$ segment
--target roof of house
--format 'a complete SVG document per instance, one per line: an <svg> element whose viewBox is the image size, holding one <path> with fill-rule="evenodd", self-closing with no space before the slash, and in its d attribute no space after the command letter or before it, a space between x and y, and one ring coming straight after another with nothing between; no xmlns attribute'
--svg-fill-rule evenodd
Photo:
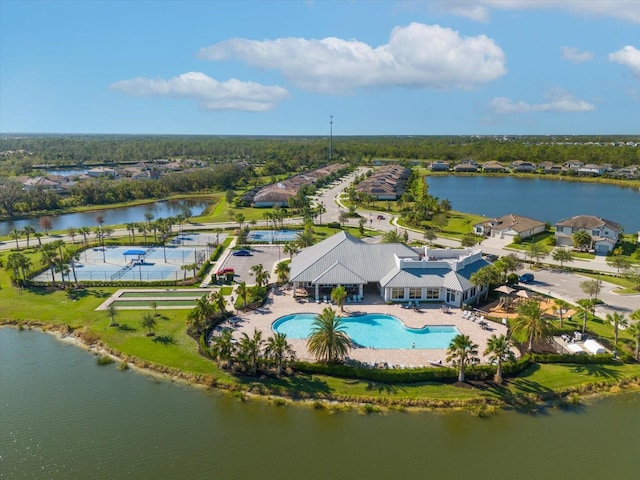
<svg viewBox="0 0 640 480"><path fill-rule="evenodd" d="M607 227L613 230L620 231L620 225L615 222L595 216L585 215L580 215L565 219L556 223L556 226L561 227L569 227L573 229L579 229L590 230L596 228Z"/></svg>
<svg viewBox="0 0 640 480"><path fill-rule="evenodd" d="M545 225L545 222L514 214L508 214L498 218L486 221L477 225L483 225L488 226L495 230L512 230L518 233L537 228Z"/></svg>

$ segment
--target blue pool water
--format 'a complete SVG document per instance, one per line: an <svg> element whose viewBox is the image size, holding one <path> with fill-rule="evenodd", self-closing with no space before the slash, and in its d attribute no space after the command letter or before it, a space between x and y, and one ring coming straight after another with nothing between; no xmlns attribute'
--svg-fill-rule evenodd
<svg viewBox="0 0 640 480"><path fill-rule="evenodd" d="M395 317L383 314L369 314L356 317L345 317L341 320L345 326L345 331L353 341L360 346L381 349L403 349L410 348L423 349L446 349L454 337L460 333L454 326L430 326L419 329L406 328L401 321ZM289 339L305 339L310 335L316 314L306 313L300 313L284 316L275 321L272 327L274 331L286 334Z"/></svg>
<svg viewBox="0 0 640 480"><path fill-rule="evenodd" d="M297 234L301 232L298 230L254 230L249 232L248 237L248 241L253 242L264 242L271 243L295 241Z"/></svg>

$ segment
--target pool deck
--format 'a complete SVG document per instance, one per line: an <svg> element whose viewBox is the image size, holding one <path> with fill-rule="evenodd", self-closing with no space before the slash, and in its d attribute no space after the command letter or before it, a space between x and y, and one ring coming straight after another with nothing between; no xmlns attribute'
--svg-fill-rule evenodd
<svg viewBox="0 0 640 480"><path fill-rule="evenodd" d="M499 335L508 333L505 325L489 321L488 329L484 329L477 323L462 317L462 309L452 307L448 313L442 312L442 303L428 304L423 303L420 312L404 308L399 304L387 305L382 298L374 295L366 295L362 302L344 304L344 313L337 312L342 316L359 315L371 313L390 314L401 320L405 326L412 328L421 328L425 326L444 325L455 326L462 334L469 335L473 342L477 344L482 361L487 362L482 353L486 347L487 339L493 334ZM293 290L280 290L270 294L266 304L257 311L239 312L234 322L234 338L239 339L244 332L251 337L255 328L262 332L263 340L273 335L272 323L282 316L297 313L319 313L327 306L337 309L339 307L329 304L310 302L305 298L301 304L293 296ZM421 349L415 348L391 349L354 348L349 351L348 357L369 364L388 364L398 368L426 367L436 365L440 362L446 364L446 349ZM306 348L306 340L289 339L298 359L315 361Z"/></svg>

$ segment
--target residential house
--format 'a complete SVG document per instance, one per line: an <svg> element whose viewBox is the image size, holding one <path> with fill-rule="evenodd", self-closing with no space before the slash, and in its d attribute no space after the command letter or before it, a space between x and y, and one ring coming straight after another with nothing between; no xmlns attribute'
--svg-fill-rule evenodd
<svg viewBox="0 0 640 480"><path fill-rule="evenodd" d="M430 167L431 171L449 171L450 167L450 163L448 161L438 160L439 161L435 161L431 162Z"/></svg>
<svg viewBox="0 0 640 480"><path fill-rule="evenodd" d="M386 165L378 169L371 175L356 186L354 191L370 195L379 200L395 200L401 196L405 191L406 183L411 174L411 169L397 165Z"/></svg>
<svg viewBox="0 0 640 480"><path fill-rule="evenodd" d="M87 175L94 178L102 176L106 176L117 177L118 173L115 169L102 166L92 168L87 171Z"/></svg>
<svg viewBox="0 0 640 480"><path fill-rule="evenodd" d="M518 160L511 163L511 168L512 172L523 173L531 173L537 171L537 165L534 163L526 161L522 161Z"/></svg>
<svg viewBox="0 0 640 480"><path fill-rule="evenodd" d="M491 173L503 173L508 171L507 167L497 161L488 161L483 164L482 169L484 172Z"/></svg>
<svg viewBox="0 0 640 480"><path fill-rule="evenodd" d="M594 216L585 215L581 215L565 219L555 224L556 231L555 232L556 244L559 246L573 246L573 242L572 237L575 232L582 230L588 232L591 236L591 243L588 248L598 254L606 255L611 252L616 244L622 231L621 226L614 222Z"/></svg>
<svg viewBox="0 0 640 480"><path fill-rule="evenodd" d="M576 173L579 175L588 176L600 176L607 171L607 167L603 165L590 164L586 164L576 169Z"/></svg>
<svg viewBox="0 0 640 480"><path fill-rule="evenodd" d="M477 172L479 168L478 168L477 164L469 162L464 162L455 166L454 169L455 172Z"/></svg>
<svg viewBox="0 0 640 480"><path fill-rule="evenodd" d="M560 174L566 172L566 169L561 164L550 162L542 162L539 166L541 173L548 174Z"/></svg>
<svg viewBox="0 0 640 480"><path fill-rule="evenodd" d="M351 296L361 297L365 294L376 294L390 302L443 302L460 307L463 302L472 302L487 290L473 285L470 280L471 274L490 264L482 258L482 251L478 249L432 249L428 247L415 250L401 243L385 244L368 244L343 231L315 245L304 249L293 258L290 267L290 279L295 290L305 288L316 301L330 297L331 290L341 284Z"/></svg>
<svg viewBox="0 0 640 480"><path fill-rule="evenodd" d="M546 224L544 222L515 214L509 214L496 218L474 225L474 233L490 237L511 238L518 236L522 239L528 238L536 234L544 232Z"/></svg>
<svg viewBox="0 0 640 480"><path fill-rule="evenodd" d="M585 164L584 163L578 160L569 160L563 164L564 167L570 170L572 170L576 171L581 167Z"/></svg>

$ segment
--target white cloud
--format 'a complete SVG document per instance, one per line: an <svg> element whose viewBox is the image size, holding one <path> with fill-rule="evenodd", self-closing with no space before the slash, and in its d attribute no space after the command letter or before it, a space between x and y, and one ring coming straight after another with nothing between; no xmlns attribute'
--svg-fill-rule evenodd
<svg viewBox="0 0 640 480"><path fill-rule="evenodd" d="M589 61L593 59L593 53L586 51L580 51L579 49L572 47L562 47L561 49L562 57L565 59L575 63L580 63Z"/></svg>
<svg viewBox="0 0 640 480"><path fill-rule="evenodd" d="M608 57L610 61L618 63L629 68L635 76L640 77L640 51L632 46L628 45L623 48L615 52L610 53Z"/></svg>
<svg viewBox="0 0 640 480"><path fill-rule="evenodd" d="M618 0L614 1L598 0L442 0L429 5L436 5L440 9L456 15L464 16L477 21L488 21L491 10L521 10L538 9L567 11L573 14L598 17L612 17L640 24L640 3L636 0Z"/></svg>
<svg viewBox="0 0 640 480"><path fill-rule="evenodd" d="M560 89L555 89L545 95L545 102L537 104L530 104L523 101L515 102L505 97L496 97L489 102L489 109L498 114L503 115L520 114L524 113L537 112L571 113L592 111L595 110L595 106L583 100L578 99L568 92Z"/></svg>
<svg viewBox="0 0 640 480"><path fill-rule="evenodd" d="M235 58L255 67L278 70L295 85L302 89L330 94L347 93L357 88L398 86L405 87L444 89L453 88L468 88L497 79L506 73L504 52L493 40L483 35L472 37L463 37L456 31L438 26L413 23L405 27L397 27L392 30L388 43L377 47L353 39L348 40L332 37L322 39L288 38L260 41L237 38L224 41L201 49L199 54L201 58L217 61Z"/></svg>
<svg viewBox="0 0 640 480"><path fill-rule="evenodd" d="M227 110L266 111L274 108L277 103L288 96L287 90L277 86L266 86L252 82L246 82L235 79L220 82L200 72L189 72L167 80L157 79L137 78L115 82L109 87L133 96L150 96L190 98L196 100L201 108L208 110Z"/></svg>

